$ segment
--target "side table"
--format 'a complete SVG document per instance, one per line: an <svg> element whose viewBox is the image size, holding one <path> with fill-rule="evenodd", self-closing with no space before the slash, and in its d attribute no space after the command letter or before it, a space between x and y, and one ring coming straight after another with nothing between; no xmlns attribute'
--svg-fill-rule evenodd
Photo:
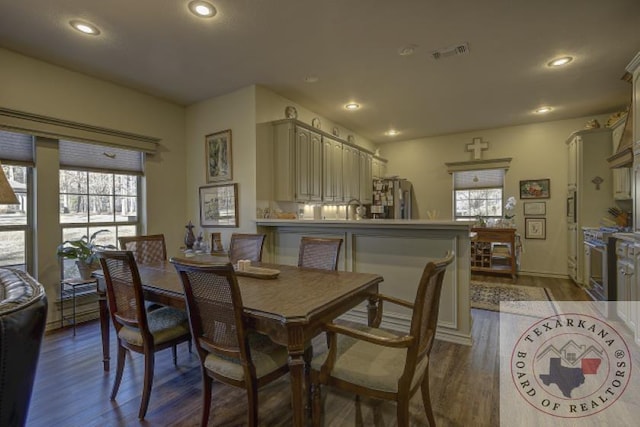
<svg viewBox="0 0 640 427"><path fill-rule="evenodd" d="M68 299L72 299L72 314L70 321L73 325L73 336L76 335L76 298L79 296L97 292L97 280L94 278L85 279L79 278L71 278L69 279L65 279L60 282L60 309L61 327L64 327L65 316L64 313L64 301Z"/></svg>

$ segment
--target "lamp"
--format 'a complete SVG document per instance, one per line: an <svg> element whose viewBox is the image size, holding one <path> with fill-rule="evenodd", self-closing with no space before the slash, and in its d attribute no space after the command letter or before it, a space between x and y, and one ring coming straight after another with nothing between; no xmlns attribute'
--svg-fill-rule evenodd
<svg viewBox="0 0 640 427"><path fill-rule="evenodd" d="M19 202L11 186L10 186L0 162L0 204L10 205L13 204L18 204Z"/></svg>

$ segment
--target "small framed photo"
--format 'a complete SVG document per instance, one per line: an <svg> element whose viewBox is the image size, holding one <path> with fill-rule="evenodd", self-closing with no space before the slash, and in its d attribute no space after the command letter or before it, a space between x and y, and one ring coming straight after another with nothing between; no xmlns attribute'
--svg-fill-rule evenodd
<svg viewBox="0 0 640 427"><path fill-rule="evenodd" d="M238 227L238 183L232 184L228 184L205 186L199 188L200 213L201 227Z"/></svg>
<svg viewBox="0 0 640 427"><path fill-rule="evenodd" d="M525 218L525 239L546 239L546 218Z"/></svg>
<svg viewBox="0 0 640 427"><path fill-rule="evenodd" d="M537 179L535 180L522 180L519 185L520 191L520 199L546 199L550 198L550 179Z"/></svg>
<svg viewBox="0 0 640 427"><path fill-rule="evenodd" d="M210 134L205 137L206 179L208 183L222 181L228 181L232 179L232 135L231 128L223 131Z"/></svg>
<svg viewBox="0 0 640 427"><path fill-rule="evenodd" d="M542 216L546 215L546 202L526 202L523 204L524 210L524 216Z"/></svg>

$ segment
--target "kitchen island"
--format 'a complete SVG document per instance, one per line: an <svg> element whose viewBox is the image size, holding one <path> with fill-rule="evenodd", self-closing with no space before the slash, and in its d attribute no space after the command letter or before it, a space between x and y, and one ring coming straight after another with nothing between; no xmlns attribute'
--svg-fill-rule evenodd
<svg viewBox="0 0 640 427"><path fill-rule="evenodd" d="M441 297L438 324L437 338L461 344L471 345L471 323L469 285L470 279L470 222L426 220L304 220L258 219L256 223L258 231L267 235L262 259L267 262L297 265L299 244L301 236L342 238L344 242L340 255L338 268L342 270L380 274L385 278L380 287L380 292L413 302L422 271L429 260L443 257L447 251L454 251L456 258L447 271ZM387 303L382 327L408 332L411 318L410 311ZM366 324L367 318L367 307L363 304L340 318Z"/></svg>

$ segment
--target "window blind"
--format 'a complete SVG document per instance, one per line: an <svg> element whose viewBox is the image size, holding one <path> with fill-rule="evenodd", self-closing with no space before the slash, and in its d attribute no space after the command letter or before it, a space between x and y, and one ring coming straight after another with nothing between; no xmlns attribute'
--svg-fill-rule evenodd
<svg viewBox="0 0 640 427"><path fill-rule="evenodd" d="M60 165L61 169L68 169L115 173L126 173L130 174L143 175L143 153L139 151L109 147L101 145L71 141L59 140L59 151Z"/></svg>
<svg viewBox="0 0 640 427"><path fill-rule="evenodd" d="M459 190L479 188L494 188L503 186L505 170L503 169L486 169L480 170L454 172L454 189Z"/></svg>
<svg viewBox="0 0 640 427"><path fill-rule="evenodd" d="M4 164L8 164L34 167L34 151L33 138L31 135L0 130L0 159Z"/></svg>

